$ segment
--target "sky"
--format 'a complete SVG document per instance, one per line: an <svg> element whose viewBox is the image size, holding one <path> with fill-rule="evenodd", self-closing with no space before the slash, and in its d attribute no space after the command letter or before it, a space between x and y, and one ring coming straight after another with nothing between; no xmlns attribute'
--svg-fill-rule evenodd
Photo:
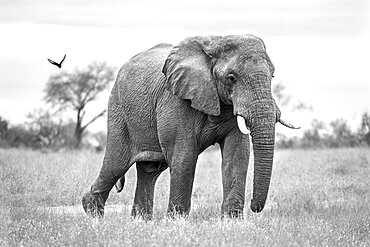
<svg viewBox="0 0 370 247"><path fill-rule="evenodd" d="M58 69L47 62L47 57L57 61L67 54L62 70L71 71L77 68L83 68L93 61L105 61L110 65L118 69L132 56L161 42L177 44L186 37L197 35L253 34L263 39L270 57L275 66L275 77L271 83L281 82L286 88L286 93L291 95L293 102L302 101L312 106L313 111L294 111L289 107L282 107L282 117L296 125L302 126L302 130L309 128L314 117L327 123L338 118L346 118L353 129L358 127L362 112L370 112L370 81L369 77L370 39L370 2L365 0L305 0L301 1L289 0L275 1L271 0L255 1L243 0L237 1L201 0L172 1L168 0L150 1L145 0L125 1L67 0L52 1L48 0L0 0L0 116L14 124L25 122L26 114L39 107L47 107L43 100L45 85L52 74L61 73ZM106 108L109 92L105 92L91 109ZM105 130L105 119L101 119L91 126L92 131Z"/></svg>

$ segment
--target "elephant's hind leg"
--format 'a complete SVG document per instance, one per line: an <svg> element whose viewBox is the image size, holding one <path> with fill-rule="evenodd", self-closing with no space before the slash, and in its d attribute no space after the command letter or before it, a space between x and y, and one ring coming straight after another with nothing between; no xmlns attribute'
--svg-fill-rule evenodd
<svg viewBox="0 0 370 247"><path fill-rule="evenodd" d="M86 213L94 217L102 217L104 214L104 207L110 191L120 177L121 178L125 174L132 164L130 163L131 155L128 135L124 135L125 131L122 132L115 129L111 130L110 131L108 126L108 140L106 152L104 158L102 167L98 176L91 186L90 191L83 196L82 203L84 209Z"/></svg>
<svg viewBox="0 0 370 247"><path fill-rule="evenodd" d="M162 172L169 166L164 162L136 162L137 176L137 184L135 194L134 203L131 214L134 217L140 216L146 219L151 219L153 212L153 206L154 190L157 179Z"/></svg>
<svg viewBox="0 0 370 247"><path fill-rule="evenodd" d="M91 186L89 192L85 193L82 200L82 204L84 209L87 214L96 217L102 217L104 214L104 209L105 203L113 186L114 186L118 179L121 178L128 169L129 168L122 169L123 167L127 167L127 165L123 165L119 170L117 162L111 163L104 160L102 168L98 176ZM116 168L111 167L115 164Z"/></svg>

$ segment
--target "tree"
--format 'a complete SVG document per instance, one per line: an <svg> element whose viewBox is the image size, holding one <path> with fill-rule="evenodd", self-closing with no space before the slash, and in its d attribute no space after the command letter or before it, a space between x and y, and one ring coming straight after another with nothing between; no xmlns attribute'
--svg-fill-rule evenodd
<svg viewBox="0 0 370 247"><path fill-rule="evenodd" d="M332 133L330 142L330 146L333 147L352 147L358 145L358 140L356 136L351 130L346 120L342 119L337 119L335 120L330 122L330 125L332 129Z"/></svg>
<svg viewBox="0 0 370 247"><path fill-rule="evenodd" d="M8 121L4 119L1 116L0 118L0 140L4 138L5 135L8 130Z"/></svg>
<svg viewBox="0 0 370 247"><path fill-rule="evenodd" d="M103 150L106 145L107 137L106 132L102 131L95 133L87 133L86 137L83 142L84 146L95 149L96 152L100 152L103 151Z"/></svg>
<svg viewBox="0 0 370 247"><path fill-rule="evenodd" d="M302 147L306 148L309 147L323 147L325 144L323 140L324 139L324 135L327 130L327 129L324 122L316 119L313 119L311 123L311 128L307 130L304 131L303 136L301 142Z"/></svg>
<svg viewBox="0 0 370 247"><path fill-rule="evenodd" d="M9 126L4 138L0 143L2 147L18 147L16 148L22 147L31 148L36 149L34 148L39 148L38 142L33 134L27 129L22 125L17 125L13 126Z"/></svg>
<svg viewBox="0 0 370 247"><path fill-rule="evenodd" d="M281 81L279 81L279 82L273 85L272 89L272 93L274 96L278 104L282 106L287 106L290 102L291 100L291 96L285 92L286 87L283 85Z"/></svg>
<svg viewBox="0 0 370 247"><path fill-rule="evenodd" d="M55 120L54 115L56 114L51 113L50 110L45 110L40 108L33 111L27 114L28 122L27 124L29 129L33 134L42 147L56 147L58 139L59 134L60 136L62 125L62 120Z"/></svg>
<svg viewBox="0 0 370 247"><path fill-rule="evenodd" d="M366 112L362 114L360 130L361 139L369 146L370 146L370 114Z"/></svg>
<svg viewBox="0 0 370 247"><path fill-rule="evenodd" d="M22 125L10 125L8 121L0 117L0 147L5 148L14 147L18 147L37 148L38 143L37 142L32 133L26 128Z"/></svg>
<svg viewBox="0 0 370 247"><path fill-rule="evenodd" d="M283 107L287 107L291 108L292 111L313 111L313 107L310 105L300 100L299 99L296 103L295 101L297 100L292 99L291 95L286 92L286 88L284 84L280 81L272 85L272 93L278 105Z"/></svg>
<svg viewBox="0 0 370 247"><path fill-rule="evenodd" d="M313 107L310 105L306 103L299 100L296 104L293 105L292 110L295 111L311 111L311 112L313 111Z"/></svg>
<svg viewBox="0 0 370 247"><path fill-rule="evenodd" d="M52 104L52 106L60 110L70 110L75 111L76 117L76 122L74 134L75 136L75 146L76 148L80 147L83 133L85 129L97 119L105 114L106 109L102 110L88 121L84 121L86 105L95 100L96 100L99 94L109 88L110 83L114 80L114 69L105 63L94 62L85 69L80 70L76 69L73 73L66 72L62 72L51 76L47 83L45 91L46 95L45 98L46 102Z"/></svg>

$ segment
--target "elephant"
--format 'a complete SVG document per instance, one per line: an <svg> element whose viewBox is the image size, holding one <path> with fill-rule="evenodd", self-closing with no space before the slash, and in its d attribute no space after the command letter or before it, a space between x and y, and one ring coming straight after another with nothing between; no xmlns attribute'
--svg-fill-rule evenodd
<svg viewBox="0 0 370 247"><path fill-rule="evenodd" d="M159 175L168 168L170 173L170 187L168 209L168 215L189 215L193 182L198 155L208 147L217 143L220 145L222 154L222 174L223 196L221 210L222 216L243 217L245 197L246 178L250 153L250 136L253 146L254 160L253 193L250 205L251 210L257 213L263 210L269 189L273 162L275 135L275 124L280 123L290 128L297 128L281 118L281 113L271 93L271 81L274 74L274 66L267 54L264 42L252 34L245 35L213 36L198 36L186 38L177 45L161 43L133 57L120 68L109 98L107 128L107 144L102 166L98 176L82 199L82 204L86 213L94 217L103 217L105 203L114 185L120 193L124 185L125 173L136 162L137 182L131 216L151 218L153 213L153 201L155 184Z"/></svg>

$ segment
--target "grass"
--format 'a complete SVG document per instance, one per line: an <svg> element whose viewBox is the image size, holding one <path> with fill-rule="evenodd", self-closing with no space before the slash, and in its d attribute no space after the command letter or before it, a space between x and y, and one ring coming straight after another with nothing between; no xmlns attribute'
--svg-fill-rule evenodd
<svg viewBox="0 0 370 247"><path fill-rule="evenodd" d="M199 157L192 199L192 209L189 218L168 219L165 215L168 201L169 172L165 171L158 180L155 198L154 219L147 222L130 218L130 205L132 204L136 180L135 169L131 168L126 177L126 183L123 192L117 195L113 189L107 202L108 205L121 205L121 210L108 212L101 222L89 218L79 211L72 214L68 211L56 213L48 208L55 206L77 206L81 210L80 201L83 194L97 175L101 164L102 154L86 151L75 152L43 153L37 151L0 150L0 246L167 246L370 246L370 149L360 149L310 150L278 150L275 155L273 174L268 200L264 211L257 215L248 210L251 193L253 165L249 168L246 198L245 216L243 220L220 219L220 211L222 196L220 154L212 150Z"/></svg>

